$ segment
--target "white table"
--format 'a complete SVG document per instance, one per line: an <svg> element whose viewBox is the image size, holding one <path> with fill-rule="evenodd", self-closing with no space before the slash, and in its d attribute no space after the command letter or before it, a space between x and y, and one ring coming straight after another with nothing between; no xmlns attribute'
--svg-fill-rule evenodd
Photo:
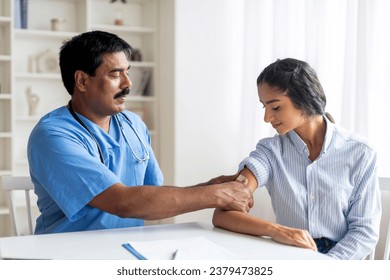
<svg viewBox="0 0 390 280"><path fill-rule="evenodd" d="M240 234L235 233L214 227L210 224L204 223L183 223L179 224L160 225L117 229L51 234L0 238L0 258L7 259L59 259L63 260L68 259L85 259L89 260L108 259L116 260L123 259L136 259L133 255L123 248L122 244L131 240L136 241L141 241L171 239L189 237L197 237L202 236L217 244L242 257L249 260L259 260L263 259L272 260L286 260L290 259L301 260L317 259L320 260L329 260L330 258L322 254L306 249L280 244L268 238L263 238Z"/></svg>

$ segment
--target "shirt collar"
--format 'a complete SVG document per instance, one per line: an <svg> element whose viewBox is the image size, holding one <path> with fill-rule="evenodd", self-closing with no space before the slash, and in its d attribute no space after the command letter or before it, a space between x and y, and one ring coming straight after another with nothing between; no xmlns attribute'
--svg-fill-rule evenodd
<svg viewBox="0 0 390 280"><path fill-rule="evenodd" d="M289 132L288 135L291 140L296 147L298 151L302 154L303 154L307 155L308 153L307 146L297 133L293 130Z"/></svg>
<svg viewBox="0 0 390 280"><path fill-rule="evenodd" d="M335 124L330 121L325 115L324 118L324 119L326 123L326 132L323 147L321 153L321 154L326 153L327 150L330 145L333 135L334 130L335 128Z"/></svg>
<svg viewBox="0 0 390 280"><path fill-rule="evenodd" d="M332 139L333 134L335 125L325 116L323 117L326 123L326 131L325 135L324 142L320 155L326 153ZM294 130L288 133L288 134L291 140L296 147L298 151L302 154L308 155L309 153L307 146L305 143Z"/></svg>

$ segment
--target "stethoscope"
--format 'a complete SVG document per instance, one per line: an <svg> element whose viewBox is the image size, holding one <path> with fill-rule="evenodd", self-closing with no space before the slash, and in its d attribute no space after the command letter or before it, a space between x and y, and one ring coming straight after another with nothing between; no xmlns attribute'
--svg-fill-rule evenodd
<svg viewBox="0 0 390 280"><path fill-rule="evenodd" d="M127 116L123 113L121 113L126 119L129 122L130 126L141 143L146 155L143 157L139 157L134 151L130 143L127 138L122 124L119 120L117 116L115 116L115 118L119 125L121 130L122 135L123 135L125 140L137 161L141 163L146 161L150 159L150 154L145 144L133 125L133 124ZM94 141L95 142L99 153L100 160L104 165L104 160L101 148L97 140L94 135L84 123L77 115L74 110L73 110L71 101L69 101L67 108L75 120L79 122L87 131L92 137Z"/></svg>

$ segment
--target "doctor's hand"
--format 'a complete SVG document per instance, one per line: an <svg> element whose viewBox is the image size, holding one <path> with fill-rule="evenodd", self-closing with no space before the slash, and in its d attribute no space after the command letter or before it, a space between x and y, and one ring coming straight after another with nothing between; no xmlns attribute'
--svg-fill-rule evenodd
<svg viewBox="0 0 390 280"><path fill-rule="evenodd" d="M231 181L220 184L212 185L212 187L216 187L216 194L219 198L221 207L220 208L226 210L233 210L248 213L253 206L253 193L247 185L246 187L246 181Z"/></svg>
<svg viewBox="0 0 390 280"><path fill-rule="evenodd" d="M239 173L237 173L233 175L222 175L209 180L208 182L202 183L198 185L209 185L220 184L231 181L235 181L239 175Z"/></svg>
<svg viewBox="0 0 390 280"><path fill-rule="evenodd" d="M299 247L306 248L316 251L318 250L316 244L308 231L300 229L287 227L277 224L273 224L273 229L272 227L271 232L269 235L274 241L285 244Z"/></svg>

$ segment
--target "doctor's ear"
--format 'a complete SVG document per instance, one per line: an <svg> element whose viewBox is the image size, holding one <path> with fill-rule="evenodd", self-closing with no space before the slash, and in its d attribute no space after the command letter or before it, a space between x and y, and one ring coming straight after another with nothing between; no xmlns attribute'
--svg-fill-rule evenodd
<svg viewBox="0 0 390 280"><path fill-rule="evenodd" d="M82 92L86 91L87 83L89 76L88 74L80 70L77 70L74 75L75 79L75 87L77 87L79 91L83 91Z"/></svg>

